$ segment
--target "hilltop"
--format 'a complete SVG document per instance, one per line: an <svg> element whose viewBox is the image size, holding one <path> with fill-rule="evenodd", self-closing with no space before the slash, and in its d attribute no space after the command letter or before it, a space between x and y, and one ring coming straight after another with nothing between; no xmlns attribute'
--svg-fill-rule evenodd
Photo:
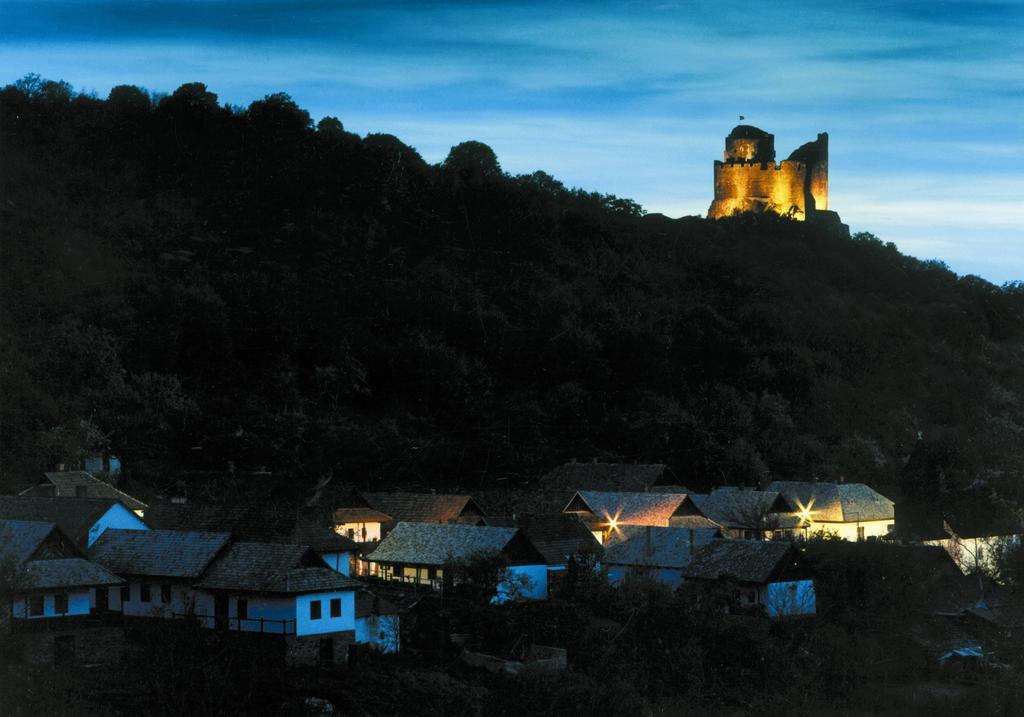
<svg viewBox="0 0 1024 717"><path fill-rule="evenodd" d="M121 85L105 100L75 93L67 85L31 77L0 90L0 279L1 366L0 487L7 491L35 482L42 469L99 448L120 456L130 477L161 485L186 470L268 469L303 493L326 475L364 487L482 488L523 484L569 458L668 463L687 485L754 483L767 478L845 479L932 492L982 479L1013 492L1024 462L1024 293L907 256L868 233L847 239L770 213L715 220L650 216L629 200L568 187L543 172L510 177L489 147L469 140L435 166L393 135L348 133L337 118L314 121L286 95L270 95L244 109L223 106L203 84L184 85L165 97Z"/></svg>

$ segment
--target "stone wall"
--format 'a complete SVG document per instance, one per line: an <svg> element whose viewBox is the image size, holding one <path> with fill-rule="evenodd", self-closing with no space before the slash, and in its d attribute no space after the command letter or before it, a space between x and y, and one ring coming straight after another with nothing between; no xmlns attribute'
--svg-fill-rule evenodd
<svg viewBox="0 0 1024 717"><path fill-rule="evenodd" d="M715 163L715 198L708 213L709 218L719 218L729 216L736 212L753 211L757 212L770 211L802 220L806 218L806 205L805 188L807 181L807 168L805 164L786 160L780 163Z"/></svg>

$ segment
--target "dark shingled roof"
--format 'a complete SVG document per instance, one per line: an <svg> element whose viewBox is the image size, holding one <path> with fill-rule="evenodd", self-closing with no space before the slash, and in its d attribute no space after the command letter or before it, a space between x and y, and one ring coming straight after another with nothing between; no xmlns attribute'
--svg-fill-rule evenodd
<svg viewBox="0 0 1024 717"><path fill-rule="evenodd" d="M67 472L48 472L44 474L48 481L32 487L24 491L19 495L41 497L78 497L78 488L84 489L86 494L81 497L114 499L121 502L132 511L144 511L147 507L145 503L119 490L113 486L98 479L86 471L69 471Z"/></svg>
<svg viewBox="0 0 1024 717"><path fill-rule="evenodd" d="M786 569L789 561L796 563L802 560L791 542L716 539L697 549L693 554L685 572L686 578L707 580L732 579L746 583L765 584L776 574Z"/></svg>
<svg viewBox="0 0 1024 717"><path fill-rule="evenodd" d="M486 519L489 525L504 527L517 527L526 538L543 556L547 565L565 565L569 557L583 553L600 553L601 545L594 537L590 530L578 516L557 513L553 514L521 516L517 518L507 517Z"/></svg>
<svg viewBox="0 0 1024 717"><path fill-rule="evenodd" d="M0 496L0 519L6 519L50 522L54 523L82 549L87 545L89 529L119 501L111 499L10 496Z"/></svg>
<svg viewBox="0 0 1024 717"><path fill-rule="evenodd" d="M306 545L320 552L349 552L357 550L356 543L334 531L331 510L324 508L293 508L279 507L262 502L247 504L208 503L191 505L182 505L163 502L153 504L146 513L146 521L154 528L219 532L229 532L237 540L252 542L271 542Z"/></svg>
<svg viewBox="0 0 1024 717"><path fill-rule="evenodd" d="M195 587L211 589L284 594L354 590L364 587L362 583L325 567L320 559L308 546L272 543L239 542L231 544L213 563Z"/></svg>
<svg viewBox="0 0 1024 717"><path fill-rule="evenodd" d="M801 505L805 507L812 505L811 520L817 522L850 522L894 519L894 503L865 484L856 483L807 482L789 481L774 481L768 486L768 490L780 492L795 512Z"/></svg>
<svg viewBox="0 0 1024 717"><path fill-rule="evenodd" d="M481 551L502 551L518 533L517 528L455 524L403 523L397 525L366 558L370 561L409 564L442 566L450 559L463 559Z"/></svg>
<svg viewBox="0 0 1024 717"><path fill-rule="evenodd" d="M159 530L138 531L132 530L107 529L89 550L89 557L116 573L124 575L155 576L193 579L198 577L227 543L231 536L227 533L212 533L185 531Z"/></svg>
<svg viewBox="0 0 1024 717"><path fill-rule="evenodd" d="M480 516L485 515L480 506L468 495L446 494L427 494L400 492L394 493L362 493L363 497L372 508L390 516L396 521L426 523L445 523L458 520L464 511L468 514L462 520L474 521Z"/></svg>
<svg viewBox="0 0 1024 717"><path fill-rule="evenodd" d="M604 563L610 565L640 566L675 569L685 567L690 563L692 551L721 535L717 528L708 528L693 530L688 528L637 526L624 526L611 533L604 547Z"/></svg>
<svg viewBox="0 0 1024 717"><path fill-rule="evenodd" d="M125 582L100 565L82 558L65 558L61 559L35 560L26 563L26 588L40 590L45 589L113 585L121 584Z"/></svg>
<svg viewBox="0 0 1024 717"><path fill-rule="evenodd" d="M356 593L355 603L356 605L356 618L365 618L374 615L391 615L400 613L399 608L390 602L382 598L367 590L361 590Z"/></svg>
<svg viewBox="0 0 1024 717"><path fill-rule="evenodd" d="M791 510L779 493L774 491L759 491L727 487L717 489L706 495L691 495L690 497L705 516L723 527L744 528L755 528L754 522L760 516L772 515L777 521L779 528L795 527L800 520L791 514Z"/></svg>
<svg viewBox="0 0 1024 717"><path fill-rule="evenodd" d="M16 564L20 564L30 559L32 555L40 545L56 528L55 523L36 521L0 520L0 561L9 560Z"/></svg>

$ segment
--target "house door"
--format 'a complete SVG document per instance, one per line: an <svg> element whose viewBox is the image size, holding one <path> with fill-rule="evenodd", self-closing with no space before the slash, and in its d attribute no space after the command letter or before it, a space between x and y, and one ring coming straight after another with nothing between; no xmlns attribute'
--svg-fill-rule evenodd
<svg viewBox="0 0 1024 717"><path fill-rule="evenodd" d="M100 614L106 613L109 609L109 596L107 587L95 587L95 611Z"/></svg>
<svg viewBox="0 0 1024 717"><path fill-rule="evenodd" d="M214 615L215 627L218 629L228 629L228 595L217 594L214 598Z"/></svg>

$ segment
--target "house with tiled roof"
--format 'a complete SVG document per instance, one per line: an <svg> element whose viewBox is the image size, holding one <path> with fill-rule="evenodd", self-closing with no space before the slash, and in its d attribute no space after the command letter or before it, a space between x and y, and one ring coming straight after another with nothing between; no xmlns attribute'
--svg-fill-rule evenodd
<svg viewBox="0 0 1024 717"><path fill-rule="evenodd" d="M778 539L794 536L800 522L782 495L776 491L762 491L728 486L717 488L707 494L694 494L689 497L704 516L718 526L726 538L755 539L760 540L774 538Z"/></svg>
<svg viewBox="0 0 1024 717"><path fill-rule="evenodd" d="M358 544L335 530L330 510L317 507L294 507L271 505L260 501L248 503L202 503L183 505L164 502L153 504L147 514L147 521L154 528L230 533L233 539L241 541L306 545L314 549L328 567L346 575L350 574L352 564L358 554Z"/></svg>
<svg viewBox="0 0 1024 717"><path fill-rule="evenodd" d="M70 537L80 550L86 550L107 528L116 528L136 530L148 530L148 525L120 501L109 498L47 497L0 495L0 519L49 522L57 525L66 536Z"/></svg>
<svg viewBox="0 0 1024 717"><path fill-rule="evenodd" d="M86 558L67 535L54 523L16 520L0 520L0 562L9 573L5 578L12 593L10 603L0 608L4 623L13 617L13 630L23 623L54 618L82 618L105 611L107 590L124 582L119 577Z"/></svg>
<svg viewBox="0 0 1024 717"><path fill-rule="evenodd" d="M388 493L361 493L367 505L374 510L387 515L395 522L436 523L456 523L472 525L482 525L486 514L479 504L469 495L399 492Z"/></svg>
<svg viewBox="0 0 1024 717"><path fill-rule="evenodd" d="M521 586L516 592L519 597L530 599L545 599L548 592L546 559L517 528L458 524L410 523L399 523L366 558L371 576L387 582L430 587L441 591L445 581L445 571L453 561L463 561L481 555L499 553L508 561L509 581Z"/></svg>
<svg viewBox="0 0 1024 717"><path fill-rule="evenodd" d="M371 506L365 497L356 492L352 491L338 499L333 511L334 531L360 544L375 543L381 539L382 527L395 521L394 517Z"/></svg>
<svg viewBox="0 0 1024 717"><path fill-rule="evenodd" d="M609 580L612 584L618 584L629 574L651 577L674 588L682 583L685 569L689 564L694 551L722 535L717 527L690 528L623 525L612 531L604 546L602 564L606 567Z"/></svg>
<svg viewBox="0 0 1024 717"><path fill-rule="evenodd" d="M794 514L799 518L799 531L805 535L823 531L847 540L863 540L868 537L881 537L893 532L895 525L895 511L894 502L863 483L806 482L802 481L773 481L766 490L781 493Z"/></svg>
<svg viewBox="0 0 1024 717"><path fill-rule="evenodd" d="M812 572L805 558L791 541L734 540L716 539L696 549L683 572L685 581L701 584L718 584L731 588L730 606L741 611L753 609L763 612L771 617L786 617L814 614L816 610L816 599Z"/></svg>
<svg viewBox="0 0 1024 717"><path fill-rule="evenodd" d="M705 517L697 506L687 494L652 492L609 492L578 490L563 509L564 513L578 516L585 522L597 540L604 542L615 528L621 525L668 527L712 528L717 526Z"/></svg>
<svg viewBox="0 0 1024 717"><path fill-rule="evenodd" d="M89 549L89 558L126 579L117 595L112 596L112 606L129 616L171 618L192 612L195 600L193 584L229 543L230 535L225 533L165 530L149 530L145 531L109 529Z"/></svg>
<svg viewBox="0 0 1024 717"><path fill-rule="evenodd" d="M61 497L113 499L119 501L140 517L144 517L147 505L136 498L97 478L87 471L44 472L45 481L20 492L21 496L44 497Z"/></svg>
<svg viewBox="0 0 1024 717"><path fill-rule="evenodd" d="M307 546L272 543L235 542L231 544L210 566L194 585L196 592L195 613L205 626L238 631L280 634L286 636L289 661L296 664L325 663L340 659L344 645L356 642L356 593L364 588L362 583L325 566L319 556Z"/></svg>

